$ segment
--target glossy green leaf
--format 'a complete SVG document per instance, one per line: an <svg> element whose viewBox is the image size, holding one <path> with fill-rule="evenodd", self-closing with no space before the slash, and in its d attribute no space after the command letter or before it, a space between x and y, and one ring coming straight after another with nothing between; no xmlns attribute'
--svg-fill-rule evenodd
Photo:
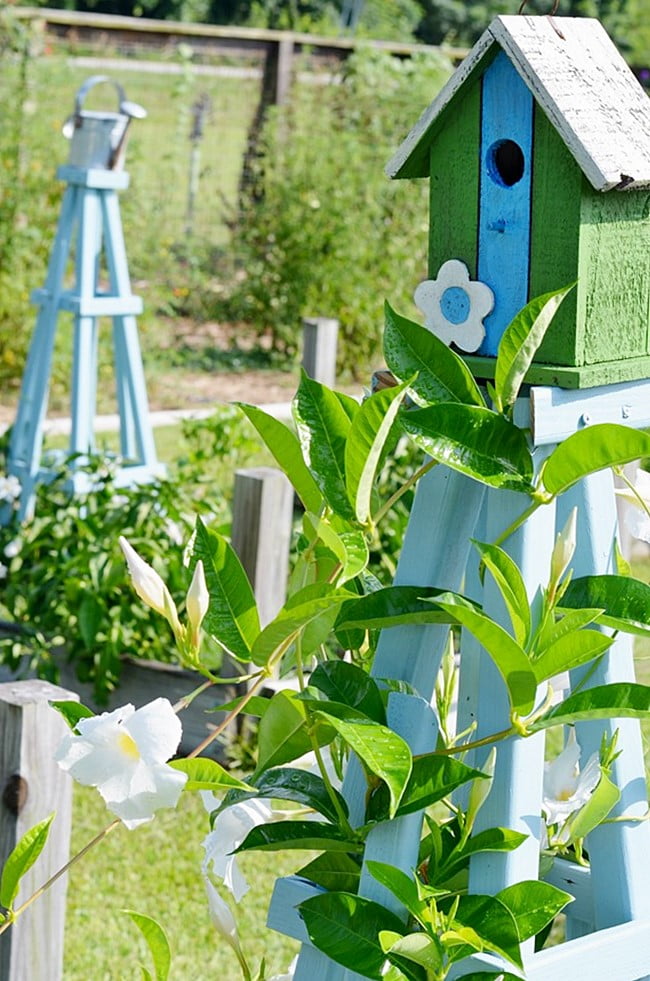
<svg viewBox="0 0 650 981"><path fill-rule="evenodd" d="M401 933L403 925L397 916L382 906L367 899L346 893L325 893L309 899L299 905L298 910L305 923L311 942L337 963L376 981L381 981L383 966L386 958L379 941L379 934L383 929Z"/></svg>
<svg viewBox="0 0 650 981"><path fill-rule="evenodd" d="M248 851L319 850L340 851L353 853L363 851L362 843L350 839L348 835L335 825L329 823L305 820L288 820L255 826L248 834L244 840L233 852L237 853Z"/></svg>
<svg viewBox="0 0 650 981"><path fill-rule="evenodd" d="M497 411L507 411L515 402L524 378L560 304L576 284L554 292L547 293L530 301L514 318L504 332L499 344L495 368L494 385Z"/></svg>
<svg viewBox="0 0 650 981"><path fill-rule="evenodd" d="M500 591L509 614L515 638L521 647L525 647L529 638L531 627L530 605L522 575L516 563L504 550L495 545L472 541L481 556L482 562L492 575Z"/></svg>
<svg viewBox="0 0 650 981"><path fill-rule="evenodd" d="M423 450L436 460L474 479L491 486L530 493L532 489L533 467L532 458L524 432L501 416L485 408L451 402L401 413L400 420L403 428Z"/></svg>
<svg viewBox="0 0 650 981"><path fill-rule="evenodd" d="M121 910L130 917L141 932L145 940L153 959L156 981L167 981L171 965L171 949L165 932L158 922L150 917L127 909Z"/></svg>
<svg viewBox="0 0 650 981"><path fill-rule="evenodd" d="M348 496L353 503L357 520L362 524L366 524L370 517L372 491L381 457L395 421L407 383L395 387L382 390L372 395L361 404L352 424L345 448L345 473Z"/></svg>
<svg viewBox="0 0 650 981"><path fill-rule="evenodd" d="M502 971L480 971L478 972L472 972L463 976L461 981L521 981L521 976L512 974L513 973Z"/></svg>
<svg viewBox="0 0 650 981"><path fill-rule="evenodd" d="M350 417L332 390L310 378L303 372L293 404L293 411L303 456L328 505L338 514L349 519L354 519L354 510L347 492L345 476L345 447L351 428Z"/></svg>
<svg viewBox="0 0 650 981"><path fill-rule="evenodd" d="M251 648L260 630L259 617L253 590L237 555L226 539L217 532L206 527L201 518L197 518L193 549L193 559L202 561L210 599L208 611L203 622L203 629L210 634L236 658L246 661L250 659Z"/></svg>
<svg viewBox="0 0 650 981"><path fill-rule="evenodd" d="M357 576L366 568L369 558L369 552L366 537L362 530L355 528L347 522L341 520L336 516L330 516L322 519L315 515L305 514L303 518L303 524L307 533L312 537L319 537L324 544L336 557L340 563L341 569L335 580L337 585L341 585Z"/></svg>
<svg viewBox="0 0 650 981"><path fill-rule="evenodd" d="M75 731L78 723L80 719L94 717L93 711L84 705L77 701L63 701L52 701L49 703L65 720L71 730Z"/></svg>
<svg viewBox="0 0 650 981"><path fill-rule="evenodd" d="M35 825L24 834L9 855L4 865L0 879L0 905L10 911L19 889L21 878L25 875L38 859L46 844L51 824L54 818L54 813L50 815Z"/></svg>
<svg viewBox="0 0 650 981"><path fill-rule="evenodd" d="M560 604L562 608L580 609L586 607L597 607L603 610L598 619L600 623L618 630L641 635L650 635L650 585L625 575L600 575L579 578L572 581L563 596Z"/></svg>
<svg viewBox="0 0 650 981"><path fill-rule="evenodd" d="M517 925L514 917L507 906L494 897L477 895L461 896L455 920L474 931L480 938L487 949L503 956L518 967L522 967Z"/></svg>
<svg viewBox="0 0 650 981"><path fill-rule="evenodd" d="M486 775L451 757L432 753L414 757L412 770L395 816L401 816L419 811L441 800L468 781L475 779L485 779ZM381 785L370 797L367 810L367 821L384 820L388 817L389 802L387 792Z"/></svg>
<svg viewBox="0 0 650 981"><path fill-rule="evenodd" d="M625 464L640 458L650 456L650 435L636 429L618 424L603 423L591 425L568 436L551 454L544 463L541 473L541 481L545 489L554 496L564 492L582 478L601 469Z"/></svg>
<svg viewBox="0 0 650 981"><path fill-rule="evenodd" d="M650 713L650 686L631 683L613 683L607 685L597 686L571 695L543 715L528 727L531 733L558 725L565 725L588 719L623 718L647 718Z"/></svg>
<svg viewBox="0 0 650 981"><path fill-rule="evenodd" d="M532 880L517 883L502 890L495 897L509 909L515 919L520 943L538 934L565 906L573 901L573 896L543 881Z"/></svg>
<svg viewBox="0 0 650 981"><path fill-rule="evenodd" d="M297 875L314 883L329 891L340 891L356 893L358 889L361 869L359 862L345 852L324 852L307 865L298 870Z"/></svg>
<svg viewBox="0 0 650 981"><path fill-rule="evenodd" d="M255 773L254 781L265 770L294 760L313 749L306 725L306 713L304 707L293 692L281 691L273 696L267 711L260 721L258 732L258 763Z"/></svg>
<svg viewBox="0 0 650 981"><path fill-rule="evenodd" d="M464 361L442 341L424 327L399 315L386 303L385 308L384 353L388 367L401 380L413 379L410 387L426 402L436 403L449 401L481 406L485 403L477 384Z"/></svg>
<svg viewBox="0 0 650 981"><path fill-rule="evenodd" d="M551 617L535 641L532 653L533 658L541 656L547 648L562 638L592 624L599 618L603 611L597 608L582 608L563 612L556 621Z"/></svg>
<svg viewBox="0 0 650 981"><path fill-rule="evenodd" d="M397 867L379 861L367 860L367 868L373 878L391 892L411 915L422 922L422 916L427 908L427 903L419 897L417 885L413 878Z"/></svg>
<svg viewBox="0 0 650 981"><path fill-rule="evenodd" d="M392 730L369 719L351 721L337 718L321 711L313 713L324 718L358 756L370 773L384 781L388 787L390 796L389 816L393 817L411 772L412 764L412 755L406 742Z"/></svg>
<svg viewBox="0 0 650 981"><path fill-rule="evenodd" d="M606 635L597 630L583 629L563 636L547 647L542 654L531 662L536 679L540 683L566 671L587 663L603 654L613 644L613 638Z"/></svg>
<svg viewBox="0 0 650 981"><path fill-rule="evenodd" d="M606 772L601 772L600 779L596 787L585 804L570 816L568 824L568 830L571 840L584 838L607 818L611 811L619 801L621 796L620 790L612 781Z"/></svg>
<svg viewBox="0 0 650 981"><path fill-rule="evenodd" d="M316 687L332 701L340 702L357 710L376 722L385 724L385 711L384 704L377 682L365 671L356 665L341 661L320 662L310 676L310 686Z"/></svg>
<svg viewBox="0 0 650 981"><path fill-rule="evenodd" d="M462 848L455 848L447 857L442 866L434 870L430 870L430 885L441 885L468 864L469 859L472 855L487 852L509 852L515 850L528 836L520 832L505 828L490 828L476 834L469 838Z"/></svg>
<svg viewBox="0 0 650 981"><path fill-rule="evenodd" d="M491 657L505 682L513 709L523 715L531 711L535 699L537 683L533 668L526 653L516 641L498 624L481 612L465 604L461 605L453 594L446 594L452 599L449 604L438 599L438 605L454 614L460 623L473 634Z"/></svg>
<svg viewBox="0 0 650 981"><path fill-rule="evenodd" d="M345 603L340 612L336 625L336 630L358 628L374 630L410 623L442 623L453 624L457 623L455 615L449 611L438 606L435 601L440 596L448 596L447 591L430 587L408 586L390 586L381 588L373 592Z"/></svg>
<svg viewBox="0 0 650 981"><path fill-rule="evenodd" d="M206 757L195 757L172 760L168 765L177 770L186 774L188 779L183 790L188 792L200 790L210 790L219 794L225 790L237 789L247 791L252 789L250 785L233 776L214 760Z"/></svg>
<svg viewBox="0 0 650 981"><path fill-rule="evenodd" d="M319 487L303 459L299 441L295 433L282 423L255 405L236 403L253 425L277 463L291 482L306 510L318 513L322 507L323 498Z"/></svg>
<svg viewBox="0 0 650 981"><path fill-rule="evenodd" d="M286 650L302 634L306 633L313 624L316 631L312 633L310 642L306 647L313 649L327 638L333 626L339 607L354 594L319 584L314 584L295 594L280 612L257 636L250 650L250 660L255 664L261 666L266 665L270 657L282 649Z"/></svg>
<svg viewBox="0 0 650 981"><path fill-rule="evenodd" d="M228 805L256 797L291 801L312 809L334 823L338 821L339 815L321 776L301 768L280 767L267 770L257 779L251 793L242 792L229 795ZM340 793L333 789L341 813L348 814L347 804Z"/></svg>
<svg viewBox="0 0 650 981"><path fill-rule="evenodd" d="M388 955L398 955L423 967L426 971L435 972L438 977L444 962L443 948L437 937L430 936L425 933L415 933L403 936L387 931L382 931L379 937L382 947Z"/></svg>

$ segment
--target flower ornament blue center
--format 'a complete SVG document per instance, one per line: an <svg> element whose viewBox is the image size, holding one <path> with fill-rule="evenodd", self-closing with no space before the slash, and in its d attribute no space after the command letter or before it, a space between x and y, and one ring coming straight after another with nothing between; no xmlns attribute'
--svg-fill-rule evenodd
<svg viewBox="0 0 650 981"><path fill-rule="evenodd" d="M471 302L469 295L463 288L457 286L453 286L445 289L440 299L440 306L443 316L451 323L455 325L465 323L468 318L470 312Z"/></svg>

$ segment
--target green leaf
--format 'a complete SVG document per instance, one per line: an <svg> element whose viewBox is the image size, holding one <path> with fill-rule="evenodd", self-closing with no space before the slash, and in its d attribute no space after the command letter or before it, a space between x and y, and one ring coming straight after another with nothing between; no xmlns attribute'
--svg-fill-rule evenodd
<svg viewBox="0 0 650 981"><path fill-rule="evenodd" d="M143 935L153 959L156 981L167 981L171 964L171 949L164 930L157 921L150 917L125 908L121 911L129 915Z"/></svg>
<svg viewBox="0 0 650 981"><path fill-rule="evenodd" d="M307 587L295 594L275 618L257 636L250 650L250 660L255 664L261 666L266 665L270 657L282 649L286 650L302 634L306 634L310 627L315 626L310 635L310 642L305 644L304 655L309 653L326 640L333 626L338 608L354 594L347 591L337 590L322 583L318 583Z"/></svg>
<svg viewBox="0 0 650 981"><path fill-rule="evenodd" d="M463 981L521 981L521 976L512 974L513 973L502 971L480 971L461 976Z"/></svg>
<svg viewBox="0 0 650 981"><path fill-rule="evenodd" d="M444 962L443 948L437 937L429 936L424 933L414 933L403 937L388 931L382 931L379 936L381 944L387 955L397 955L419 965L429 972L435 972L435 975L426 975L439 977Z"/></svg>
<svg viewBox="0 0 650 981"><path fill-rule="evenodd" d="M535 640L531 654L533 658L542 656L547 648L563 637L573 633L595 622L602 613L603 609L593 608L580 608L559 616L557 620L549 619L540 634ZM557 607L555 613L559 612Z"/></svg>
<svg viewBox="0 0 650 981"><path fill-rule="evenodd" d="M347 968L377 981L381 981L381 973L386 957L379 941L379 931L388 930L400 933L404 926L397 916L382 906L367 899L346 893L325 893L309 899L299 905L298 910L305 923L311 942L333 960Z"/></svg>
<svg viewBox="0 0 650 981"><path fill-rule="evenodd" d="M318 536L325 545L337 558L341 566L341 570L336 579L336 584L340 586L360 574L367 567L369 556L368 545L363 531L340 519L335 516L322 519L314 515L308 513L303 516L303 523L312 536Z"/></svg>
<svg viewBox="0 0 650 981"><path fill-rule="evenodd" d="M621 793L619 789L605 772L601 772L600 780L585 804L570 816L568 823L568 831L571 840L582 839L603 822L620 799Z"/></svg>
<svg viewBox="0 0 650 981"><path fill-rule="evenodd" d="M455 920L460 924L473 930L480 938L486 948L505 957L518 967L522 967L517 925L514 917L508 908L494 896L467 895L460 898Z"/></svg>
<svg viewBox="0 0 650 981"><path fill-rule="evenodd" d="M650 635L650 585L625 575L600 575L579 578L571 582L561 600L561 608L579 609L586 607L597 607L603 611L598 618L598 622L618 630L646 636Z"/></svg>
<svg viewBox="0 0 650 981"><path fill-rule="evenodd" d="M256 781L251 793L242 792L229 795L228 805L257 797L291 801L313 809L334 823L338 822L339 816L321 776L303 769L287 767L279 767L265 771ZM347 816L348 810L347 804L340 793L333 789L341 812Z"/></svg>
<svg viewBox="0 0 650 981"><path fill-rule="evenodd" d="M442 341L424 327L399 315L386 302L385 310L384 353L387 365L396 376L403 380L412 379L411 388L427 402L437 403L450 401L481 406L485 403L477 384L464 361Z"/></svg>
<svg viewBox="0 0 650 981"><path fill-rule="evenodd" d="M253 590L237 555L226 539L217 532L206 527L198 516L193 549L194 560L202 560L210 598L209 607L203 625L204 629L233 655L240 660L249 661L252 645L260 630L259 618Z"/></svg>
<svg viewBox="0 0 650 981"><path fill-rule="evenodd" d="M334 392L325 386L311 379L303 372L293 404L293 411L303 456L327 503L335 513L349 519L355 519L354 511L346 489L345 472L345 447L351 428L351 422L349 416Z"/></svg>
<svg viewBox="0 0 650 981"><path fill-rule="evenodd" d="M521 647L525 647L529 638L531 627L530 606L523 578L517 565L514 561L504 550L493 544L486 544L472 540L480 555L482 562L492 575L500 591L509 614L515 638Z"/></svg>
<svg viewBox="0 0 650 981"><path fill-rule="evenodd" d="M520 943L536 935L569 903L573 901L573 896L543 881L532 880L517 883L502 890L495 897L509 909L515 919Z"/></svg>
<svg viewBox="0 0 650 981"><path fill-rule="evenodd" d="M21 879L37 860L46 844L51 824L54 818L54 812L26 832L10 853L2 870L0 881L0 905L10 911L18 891Z"/></svg>
<svg viewBox="0 0 650 981"><path fill-rule="evenodd" d="M202 790L210 790L216 792L234 789L248 791L252 789L250 785L233 776L214 760L204 757L195 757L170 761L168 765L177 770L187 774L188 778L184 788L186 792Z"/></svg>
<svg viewBox="0 0 650 981"><path fill-rule="evenodd" d="M554 496L561 494L585 476L605 468L621 465L650 455L650 436L642 431L618 424L603 423L591 425L570 435L552 452L543 465L541 473L541 481L545 489Z"/></svg>
<svg viewBox="0 0 650 981"><path fill-rule="evenodd" d="M614 639L596 630L588 629L581 629L561 636L546 648L543 653L530 662L538 683L548 680L556 675L584 664L603 654L612 644Z"/></svg>
<svg viewBox="0 0 650 981"><path fill-rule="evenodd" d="M321 710L313 713L327 721L358 756L370 773L384 781L388 787L390 796L389 817L394 817L412 769L412 755L407 743L392 730L369 719L350 721L340 719Z"/></svg>
<svg viewBox="0 0 650 981"><path fill-rule="evenodd" d="M523 715L531 711L535 700L537 683L533 668L524 650L501 626L479 611L459 602L455 594L447 593L452 602L446 603L438 600L439 605L455 615L460 623L473 634L493 660L505 683L513 709Z"/></svg>
<svg viewBox="0 0 650 981"><path fill-rule="evenodd" d="M575 283L558 291L547 293L530 301L514 318L504 332L499 345L495 368L494 386L497 400L497 408L499 412L507 411L515 402L526 374L553 318L559 306L566 296L574 287Z"/></svg>
<svg viewBox="0 0 650 981"><path fill-rule="evenodd" d="M533 464L525 433L501 416L483 407L446 403L401 413L400 420L403 428L423 450L436 460L476 480L491 486L532 493Z"/></svg>
<svg viewBox="0 0 650 981"><path fill-rule="evenodd" d="M254 781L265 770L294 760L308 752L313 748L307 729L305 709L294 693L289 691L280 691L272 697L269 708L260 721L258 732L258 750L259 756Z"/></svg>
<svg viewBox="0 0 650 981"><path fill-rule="evenodd" d="M441 800L463 784L474 779L484 779L487 775L452 758L432 753L414 757L412 770L395 816L400 816L419 811ZM367 820L385 820L388 815L388 805L387 794L384 787L380 786L370 798L368 806Z"/></svg>
<svg viewBox="0 0 650 981"><path fill-rule="evenodd" d="M293 431L272 416L255 406L240 402L236 402L255 428L279 466L289 479L306 510L318 513L322 507L323 498L319 487L304 461L298 439Z"/></svg>
<svg viewBox="0 0 650 981"><path fill-rule="evenodd" d="M436 605L436 597L449 595L447 591L425 586L392 586L381 588L373 592L345 603L341 609L336 625L336 630L343 630L359 628L373 630L405 624L441 623L452 624L457 623L456 617L447 610Z"/></svg>
<svg viewBox="0 0 650 981"><path fill-rule="evenodd" d="M93 593L85 592L78 609L77 615L79 630L83 641L87 649L91 650L94 646L96 639L97 633L102 623L105 612L105 607L97 598Z"/></svg>
<svg viewBox="0 0 650 981"><path fill-rule="evenodd" d="M383 390L372 395L363 402L355 416L345 447L345 473L348 496L353 503L357 520L362 524L366 524L370 518L371 500L374 483L380 460L398 412L407 383Z"/></svg>
<svg viewBox="0 0 650 981"><path fill-rule="evenodd" d="M329 891L357 892L360 878L360 865L352 856L342 852L325 852L295 873Z"/></svg>
<svg viewBox="0 0 650 981"><path fill-rule="evenodd" d="M588 719L623 718L647 718L650 711L650 686L631 683L613 683L595 687L573 694L537 719L528 728L531 733L558 725L565 725Z"/></svg>
<svg viewBox="0 0 650 981"><path fill-rule="evenodd" d="M440 867L435 870L435 877L430 868L430 885L441 885L468 864L469 859L472 855L485 852L510 852L517 848L529 836L506 828L491 828L473 835L461 848L455 848Z"/></svg>
<svg viewBox="0 0 650 981"><path fill-rule="evenodd" d="M250 830L243 842L233 851L237 853L245 851L320 850L352 852L363 852L363 843L351 840L349 836L335 825L329 823L305 820L276 821L267 825L259 825Z"/></svg>
<svg viewBox="0 0 650 981"><path fill-rule="evenodd" d="M385 724L385 714L384 703L377 683L362 668L344 661L327 661L319 664L309 677L310 686L316 687L332 701L337 701L357 710L376 722Z"/></svg>
<svg viewBox="0 0 650 981"><path fill-rule="evenodd" d="M427 903L420 898L417 885L413 878L397 867L382 862L367 860L367 869L375 879L392 893L411 915L421 922L423 914L427 909Z"/></svg>
<svg viewBox="0 0 650 981"><path fill-rule="evenodd" d="M63 701L52 701L49 703L55 710L59 712L69 726L74 732L80 719L93 717L95 713L89 708L77 701Z"/></svg>

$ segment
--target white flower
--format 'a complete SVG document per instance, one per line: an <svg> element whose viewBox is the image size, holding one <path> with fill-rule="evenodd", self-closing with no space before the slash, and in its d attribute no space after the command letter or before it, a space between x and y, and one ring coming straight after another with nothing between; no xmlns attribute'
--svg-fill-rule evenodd
<svg viewBox="0 0 650 981"><path fill-rule="evenodd" d="M177 749L182 733L181 724L168 699L159 698L136 710L130 703L109 713L78 720L78 735L71 732L66 734L55 756L56 761L79 783L97 788L109 810L116 814L129 829L151 820L157 808L175 807L188 776L168 766L167 762Z"/></svg>
<svg viewBox="0 0 650 981"><path fill-rule="evenodd" d="M633 482L636 494L628 487L615 489L616 494L633 507L625 509L625 525L632 536L640 540L650 543L650 517L646 509L650 509L650 473L638 468Z"/></svg>
<svg viewBox="0 0 650 981"><path fill-rule="evenodd" d="M4 501L9 503L13 503L19 499L21 492L21 485L19 479L14 475L8 475L0 478L0 501Z"/></svg>
<svg viewBox="0 0 650 981"><path fill-rule="evenodd" d="M252 799L234 804L220 813L216 820L213 830L208 834L203 843L205 855L202 867L204 875L213 874L221 880L232 893L237 903L250 888L239 867L236 855L231 854L241 843L254 827L271 821L273 817L270 805L263 799ZM202 795L206 809L211 810L219 803L213 795Z"/></svg>
<svg viewBox="0 0 650 981"><path fill-rule="evenodd" d="M16 557L20 553L21 549L21 543L19 539L15 539L8 543L4 550L4 556L10 559Z"/></svg>
<svg viewBox="0 0 650 981"><path fill-rule="evenodd" d="M286 973L279 975L275 975L267 980L269 981L293 981L294 976L297 965L298 958L296 955L290 964Z"/></svg>
<svg viewBox="0 0 650 981"><path fill-rule="evenodd" d="M576 545L577 509L575 506L571 512L563 529L557 536L551 559L551 582L557 585L566 571L574 554Z"/></svg>
<svg viewBox="0 0 650 981"><path fill-rule="evenodd" d="M132 579L133 586L138 596L149 606L167 619L176 637L182 636L182 630L175 605L167 588L160 576L147 562L143 560L124 537L120 535L119 543L127 563L128 569Z"/></svg>
<svg viewBox="0 0 650 981"><path fill-rule="evenodd" d="M200 559L196 565L192 580L186 598L186 608L190 632L190 642L195 649L199 647L200 637L200 628L209 606L210 597L207 586L203 564Z"/></svg>
<svg viewBox="0 0 650 981"><path fill-rule="evenodd" d="M208 897L210 917L217 931L236 952L241 957L242 952L235 919L229 906L222 898L214 885L207 876L203 876Z"/></svg>
<svg viewBox="0 0 650 981"><path fill-rule="evenodd" d="M414 293L415 302L425 316L424 325L448 345L454 343L464 352L473 352L479 348L485 336L484 319L494 307L494 294L488 285L479 281L470 281L467 265L453 258L443 264L436 280L426 280L419 284Z"/></svg>
<svg viewBox="0 0 650 981"><path fill-rule="evenodd" d="M552 763L545 763L542 806L547 826L555 825L562 826L570 816L588 801L600 778L600 767L598 754L593 754L582 771L579 771L580 747L576 740L575 732L572 728L564 751Z"/></svg>

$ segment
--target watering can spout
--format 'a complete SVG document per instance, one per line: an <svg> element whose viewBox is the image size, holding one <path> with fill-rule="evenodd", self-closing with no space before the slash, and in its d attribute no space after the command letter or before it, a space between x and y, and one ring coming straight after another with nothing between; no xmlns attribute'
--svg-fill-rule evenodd
<svg viewBox="0 0 650 981"><path fill-rule="evenodd" d="M69 164L86 169L96 168L114 170L121 169L123 165L127 131L131 120L145 118L147 114L145 109L138 104L127 99L124 90L120 84L105 75L96 75L87 78L76 93L74 112L65 122L62 129L63 135L71 141ZM91 111L84 108L84 102L90 90L101 83L107 83L113 86L116 91L118 99L118 111Z"/></svg>

